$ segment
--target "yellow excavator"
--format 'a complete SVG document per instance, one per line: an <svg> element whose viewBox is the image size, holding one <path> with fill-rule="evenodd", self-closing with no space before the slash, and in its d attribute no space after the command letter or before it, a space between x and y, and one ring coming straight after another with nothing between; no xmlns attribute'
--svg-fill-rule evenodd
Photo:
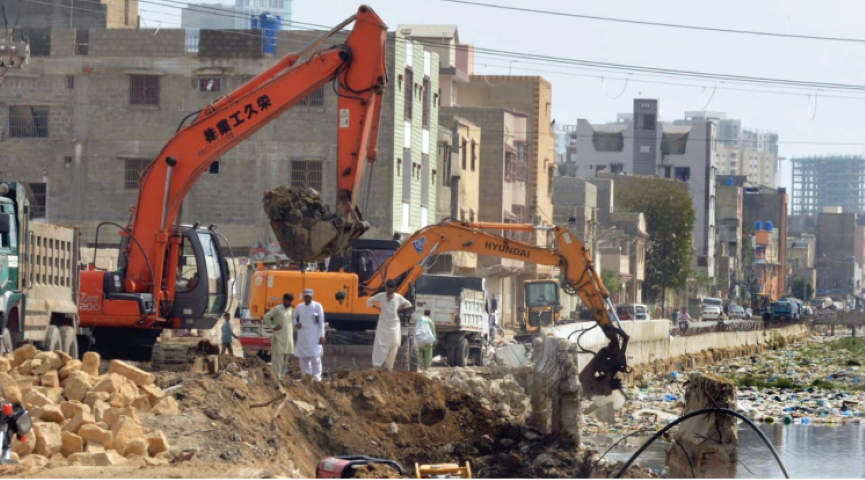
<svg viewBox="0 0 865 480"><path fill-rule="evenodd" d="M580 297L609 340L608 345L601 349L579 375L584 395L611 395L613 390L622 388L618 373L627 371L626 352L629 337L623 330L604 286L583 243L566 228L500 223L445 221L419 230L395 249L391 255L379 257L373 270L359 277L358 273L349 271L319 272L264 270L254 272L250 295L250 312L253 319L258 318L280 301L284 292L292 292L296 294L307 288L315 288L315 297L324 307L326 320L332 330L328 332L329 355L338 354L353 346L370 348L377 318L376 312L365 307L367 298L383 290L388 279L397 281L397 293L409 295L413 285L436 255L456 251L467 252L557 267L560 273L558 285L550 290L558 293L559 287L566 293ZM548 248L505 238L492 231L547 231L554 236L553 246ZM553 305L549 312L557 314ZM364 355L358 349L354 355Z"/></svg>

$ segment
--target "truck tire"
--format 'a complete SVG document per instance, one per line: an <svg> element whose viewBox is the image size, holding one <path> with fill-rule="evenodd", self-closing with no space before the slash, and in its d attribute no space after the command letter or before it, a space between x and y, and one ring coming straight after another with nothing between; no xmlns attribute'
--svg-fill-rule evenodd
<svg viewBox="0 0 865 480"><path fill-rule="evenodd" d="M50 325L47 330L45 338L42 344L42 350L50 352L57 350L62 350L62 343L61 339L60 330L56 325Z"/></svg>
<svg viewBox="0 0 865 480"><path fill-rule="evenodd" d="M469 343L467 338L462 337L459 342L453 349L454 355L454 366L465 367L468 365L469 351Z"/></svg>
<svg viewBox="0 0 865 480"><path fill-rule="evenodd" d="M11 334L10 330L8 328L4 328L2 332L2 339L0 339L0 355L2 355L13 352L14 348L14 343Z"/></svg>
<svg viewBox="0 0 865 480"><path fill-rule="evenodd" d="M79 359L79 348L76 333L72 326L62 326L59 330L59 335L60 335L62 351L74 359Z"/></svg>

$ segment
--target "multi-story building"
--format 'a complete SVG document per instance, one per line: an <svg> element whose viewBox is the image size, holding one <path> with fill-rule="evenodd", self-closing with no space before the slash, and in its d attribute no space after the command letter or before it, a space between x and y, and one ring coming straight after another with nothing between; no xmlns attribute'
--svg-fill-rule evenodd
<svg viewBox="0 0 865 480"><path fill-rule="evenodd" d="M83 29L76 43L86 45L86 29L126 29L139 27L139 0L94 0L76 3L75 0L41 0L34 1L4 2L5 15L9 23L7 28L11 28L14 21L16 25L14 35L37 40L37 44L41 44L50 39L50 29ZM48 55L50 44L42 48L31 48L31 55Z"/></svg>
<svg viewBox="0 0 865 480"><path fill-rule="evenodd" d="M711 121L700 121L690 125L665 125L659 119L659 101L652 99L634 99L634 113L630 118L623 115L617 123L597 125L582 119L578 119L576 177L588 178L606 174L649 175L673 179L686 183L691 194L696 217L694 228L693 242L698 251L696 258L697 266L703 268L708 277L714 278L716 232L715 213L715 153L716 125Z"/></svg>
<svg viewBox="0 0 865 480"><path fill-rule="evenodd" d="M794 281L798 279L802 279L806 281L814 288L816 288L817 279L817 275L815 267L816 253L816 235L808 233L803 233L798 235L791 235L787 237L787 263L790 274L788 285L792 286Z"/></svg>
<svg viewBox="0 0 865 480"><path fill-rule="evenodd" d="M196 56L186 53L184 30L102 30L90 30L88 51L74 50L76 31L52 30L49 56L33 57L29 70L7 72L3 86L4 98L0 103L0 178L27 182L37 194L37 206L52 223L81 226L85 242L92 242L97 223L108 220L124 224L137 200L140 173L174 134L181 119L229 92L273 64L275 60L264 56L262 39L215 30L202 30L201 50ZM327 203L335 206L337 98L327 84L223 156L197 182L183 204L183 220L217 223L239 253L256 244L274 239L260 203L264 191L286 183L318 189ZM390 80L384 100L379 145L370 192L361 191L361 206L373 227L366 238L392 238L394 233L410 233L432 219L427 209L436 207L436 151L438 105L432 98L437 86L436 54L403 40L395 41L396 33L388 39L387 64ZM279 31L278 57L296 49L297 41L308 37L308 32Z"/></svg>
<svg viewBox="0 0 865 480"><path fill-rule="evenodd" d="M742 268L743 202L743 189L720 178L716 190L716 220L718 228L718 246L716 250L717 266L717 279L718 295L722 298L736 299L741 296L737 285L741 279Z"/></svg>
<svg viewBox="0 0 865 480"><path fill-rule="evenodd" d="M819 156L819 157L792 158L793 192L792 215L816 215L822 212L824 207L839 206L847 213L856 213L865 212L865 158L858 156Z"/></svg>
<svg viewBox="0 0 865 480"><path fill-rule="evenodd" d="M573 177L576 175L577 153L577 125L554 125L556 162L558 164L561 176L566 176Z"/></svg>
<svg viewBox="0 0 865 480"><path fill-rule="evenodd" d="M181 9L181 28L186 30L188 51L193 53L197 51L198 40L202 29L226 29L249 30L253 28L253 17L259 18L262 14L270 14L275 16L276 30L288 30L291 24L293 0L235 0L235 4L231 6L218 3L190 3ZM307 34L307 42L312 38ZM298 50L300 45L293 49Z"/></svg>
<svg viewBox="0 0 865 480"><path fill-rule="evenodd" d="M474 50L473 45L460 43L458 28L454 25L442 25L420 24L404 25L397 25L396 30L407 37L422 44L431 51L438 53L440 64L439 91L441 106L452 106L457 105L459 86L468 83L470 76L474 74Z"/></svg>

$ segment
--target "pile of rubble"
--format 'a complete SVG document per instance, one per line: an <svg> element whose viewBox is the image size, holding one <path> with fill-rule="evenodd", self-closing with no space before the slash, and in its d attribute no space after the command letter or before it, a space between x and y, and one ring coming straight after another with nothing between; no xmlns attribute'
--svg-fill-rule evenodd
<svg viewBox="0 0 865 480"><path fill-rule="evenodd" d="M474 370L459 368L446 369L435 371L432 375L447 385L472 395L485 407L511 421L515 418L525 419L531 411L531 402L527 393L526 382L532 367L518 368L510 368L502 366L497 366L490 371L488 379L482 374Z"/></svg>
<svg viewBox="0 0 865 480"><path fill-rule="evenodd" d="M13 440L13 457L24 465L36 467L83 466L156 466L172 461L168 440L161 430L149 430L141 425L138 414L147 412L158 415L173 415L179 413L177 401L154 384L154 375L120 360L111 360L107 374L99 375L100 357L96 352L87 352L82 360L74 359L62 352L41 352L31 345L26 345L5 356L0 356L0 385L6 400L23 404L33 419L33 429L24 443Z"/></svg>

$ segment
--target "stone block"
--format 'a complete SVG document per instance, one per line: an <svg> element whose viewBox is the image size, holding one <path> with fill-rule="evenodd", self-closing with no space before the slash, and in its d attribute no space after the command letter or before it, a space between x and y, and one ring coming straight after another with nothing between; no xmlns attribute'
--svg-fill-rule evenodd
<svg viewBox="0 0 865 480"><path fill-rule="evenodd" d="M161 430L157 430L152 432L147 436L148 452L149 455L154 457L163 452L168 452L170 448L169 442Z"/></svg>
<svg viewBox="0 0 865 480"><path fill-rule="evenodd" d="M13 352L14 360L13 364L17 367L24 363L24 362L33 358L39 353L37 349L31 344L27 344L20 347Z"/></svg>
<svg viewBox="0 0 865 480"><path fill-rule="evenodd" d="M90 442L86 442L85 448L85 452L90 453L96 453L105 452L106 450L105 445L95 441Z"/></svg>
<svg viewBox="0 0 865 480"><path fill-rule="evenodd" d="M85 412L89 413L91 410L90 406L80 402L70 401L65 401L60 403L60 407L64 417L68 418L72 418L76 416L79 412Z"/></svg>
<svg viewBox="0 0 865 480"><path fill-rule="evenodd" d="M66 381L64 389L64 393L67 399L71 401L81 401L91 388L90 377L82 371L77 371L70 374Z"/></svg>
<svg viewBox="0 0 865 480"><path fill-rule="evenodd" d="M47 372L40 377L40 385L46 387L55 388L60 387L59 382L58 371L51 371Z"/></svg>
<svg viewBox="0 0 865 480"><path fill-rule="evenodd" d="M141 412L148 412L152 407L149 400L147 395L140 395L133 400L129 405L130 407L135 409Z"/></svg>
<svg viewBox="0 0 865 480"><path fill-rule="evenodd" d="M84 397L83 402L93 408L97 401L102 402L107 404L107 402L110 396L109 392L88 392Z"/></svg>
<svg viewBox="0 0 865 480"><path fill-rule="evenodd" d="M180 413L179 407L176 401L173 396L166 396L156 405L149 412L159 415L176 415Z"/></svg>
<svg viewBox="0 0 865 480"><path fill-rule="evenodd" d="M82 358L82 365L81 370L93 377L97 377L99 374L99 369L101 358L99 354L93 351L89 351L84 354Z"/></svg>
<svg viewBox="0 0 865 480"><path fill-rule="evenodd" d="M53 405L53 402L46 396L38 391L32 389L24 396L23 403L24 407L29 410L36 407L43 407L46 405Z"/></svg>
<svg viewBox="0 0 865 480"><path fill-rule="evenodd" d="M65 389L61 387L54 387L50 388L46 387L33 387L38 391L44 395L55 404L58 404L64 401L64 393Z"/></svg>
<svg viewBox="0 0 865 480"><path fill-rule="evenodd" d="M64 430L73 433L78 433L81 427L85 425L94 424L95 420L92 414L88 412L81 411L75 415L69 423L64 426Z"/></svg>
<svg viewBox="0 0 865 480"><path fill-rule="evenodd" d="M31 359L31 367L30 374L37 377L42 375L46 373L52 369L52 364L50 360L36 359Z"/></svg>
<svg viewBox="0 0 865 480"><path fill-rule="evenodd" d="M102 421L108 425L113 426L123 416L127 417L140 424L140 419L137 410L131 407L121 408L115 408L111 407L103 412Z"/></svg>
<svg viewBox="0 0 865 480"><path fill-rule="evenodd" d="M151 405L156 405L165 396L162 390L158 387L154 385L147 385L143 386L139 386L139 391L140 393L148 396L148 399Z"/></svg>
<svg viewBox="0 0 865 480"><path fill-rule="evenodd" d="M37 422L33 424L33 432L36 439L36 453L48 457L60 452L62 444L60 427L55 423Z"/></svg>
<svg viewBox="0 0 865 480"><path fill-rule="evenodd" d="M7 400L11 402L18 403L22 402L22 396L18 381L12 378L8 373L0 372L0 386L2 389Z"/></svg>
<svg viewBox="0 0 865 480"><path fill-rule="evenodd" d="M60 424L64 422L66 418L63 414L59 405L52 405L46 405L42 407L39 416L40 419L45 422L50 422Z"/></svg>
<svg viewBox="0 0 865 480"><path fill-rule="evenodd" d="M82 366L82 362L77 359L73 359L68 361L65 365L58 370L58 375L61 380L65 379L72 373L81 370Z"/></svg>
<svg viewBox="0 0 865 480"><path fill-rule="evenodd" d="M121 360L111 360L108 372L120 374L129 379L139 386L152 385L155 379L155 375L144 371Z"/></svg>
<svg viewBox="0 0 865 480"><path fill-rule="evenodd" d="M148 450L148 444L146 439L139 437L140 438L135 438L126 444L123 455L128 458L132 456L147 456Z"/></svg>
<svg viewBox="0 0 865 480"><path fill-rule="evenodd" d="M33 358L37 359L42 360L44 364L49 362L49 369L53 369L55 370L59 369L64 365L64 361L61 356L54 352L40 352Z"/></svg>
<svg viewBox="0 0 865 480"><path fill-rule="evenodd" d="M80 436L64 430L61 434L62 447L61 445L61 454L67 457L72 454L75 453L83 452L84 448L84 440Z"/></svg>
<svg viewBox="0 0 865 480"><path fill-rule="evenodd" d="M144 438L144 433L140 425L132 419L126 416L122 416L112 425L111 432L113 436L113 441L110 445L119 451L123 449L133 440L137 438Z"/></svg>
<svg viewBox="0 0 865 480"><path fill-rule="evenodd" d="M99 443L106 446L111 444L113 436L112 437L112 432L99 427L94 424L88 424L82 426L78 431L77 435L81 437L85 441L89 443L91 441Z"/></svg>

